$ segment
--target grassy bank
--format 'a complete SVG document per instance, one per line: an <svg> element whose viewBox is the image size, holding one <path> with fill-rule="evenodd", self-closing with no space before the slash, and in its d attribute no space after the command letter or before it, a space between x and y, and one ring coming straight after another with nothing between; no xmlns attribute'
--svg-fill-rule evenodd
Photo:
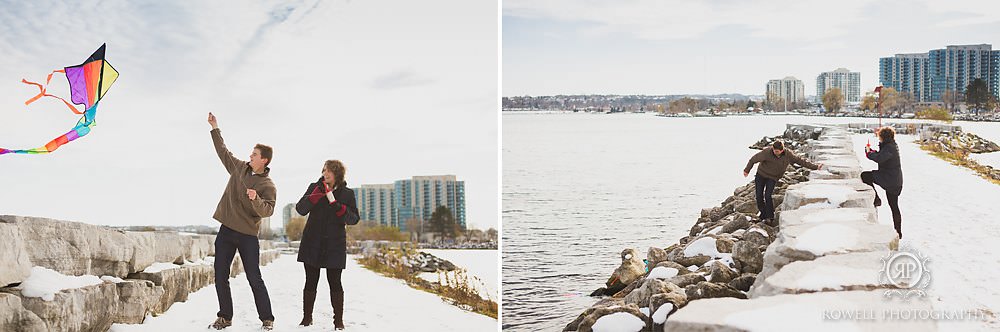
<svg viewBox="0 0 1000 332"><path fill-rule="evenodd" d="M971 169L985 179L995 184L1000 185L1000 172L989 166L983 165L970 158L968 150L962 149L945 149L939 144L920 142L921 149L927 151L932 155L956 165Z"/></svg>
<svg viewBox="0 0 1000 332"><path fill-rule="evenodd" d="M498 318L498 303L491 298L483 299L470 281L464 270L456 270L453 276L446 273L439 273L441 282L431 282L419 277L418 273L412 272L411 268L403 264L403 258L408 254L412 254L413 250L400 250L381 248L378 255L361 256L358 261L361 265L368 269L386 276L403 280L412 288L438 295L453 305L474 312L494 318Z"/></svg>

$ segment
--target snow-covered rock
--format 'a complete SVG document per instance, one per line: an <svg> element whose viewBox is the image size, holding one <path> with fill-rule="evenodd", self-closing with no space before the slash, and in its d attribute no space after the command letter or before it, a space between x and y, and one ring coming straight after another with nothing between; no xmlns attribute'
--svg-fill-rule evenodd
<svg viewBox="0 0 1000 332"><path fill-rule="evenodd" d="M762 271L757 279L758 283L789 263L796 261L803 261L812 260L826 255L857 252L883 251L888 249L888 243L896 237L895 231L891 226L880 224L872 224L865 221L828 221L830 222L801 224L784 227L778 237L767 249L763 256L764 264Z"/></svg>
<svg viewBox="0 0 1000 332"><path fill-rule="evenodd" d="M783 211L793 210L807 205L811 208L865 207L871 206L874 199L874 191L870 186L863 183L858 179L845 179L843 180L813 180L792 185L787 188L784 201L781 206Z"/></svg>
<svg viewBox="0 0 1000 332"><path fill-rule="evenodd" d="M592 331L597 332L637 332L642 330L645 326L645 322L640 318L632 314L625 312L619 312L600 317L592 326Z"/></svg>
<svg viewBox="0 0 1000 332"><path fill-rule="evenodd" d="M107 331L118 315L119 303L118 284L101 282L98 279L99 283L88 286L58 291L50 301L39 297L31 297L27 296L17 289L9 290L14 294L20 296L23 307L38 316L45 324L48 331Z"/></svg>
<svg viewBox="0 0 1000 332"><path fill-rule="evenodd" d="M880 288L897 288L886 282L880 282L878 275L883 267L883 258L889 257L890 251L873 251L869 252L854 253L824 256L811 261L800 261L790 263L762 281L759 286L750 293L751 297L757 297L781 294L792 294L826 291L869 290Z"/></svg>
<svg viewBox="0 0 1000 332"><path fill-rule="evenodd" d="M761 297L748 300L742 300L730 298L717 298L692 301L684 308L671 315L664 326L664 331L868 331L891 331L895 330L918 331L936 331L938 326L931 320L891 320L882 315L895 311L932 310L931 303L927 301L885 301L880 291L845 291L802 294L790 294ZM843 319L847 315L857 315L862 318L869 317L873 319Z"/></svg>
<svg viewBox="0 0 1000 332"><path fill-rule="evenodd" d="M877 222L876 210L872 207L860 207L858 208L817 209L802 209L783 211L779 218L779 225L782 227L804 224L816 224L837 221L861 221L872 224Z"/></svg>

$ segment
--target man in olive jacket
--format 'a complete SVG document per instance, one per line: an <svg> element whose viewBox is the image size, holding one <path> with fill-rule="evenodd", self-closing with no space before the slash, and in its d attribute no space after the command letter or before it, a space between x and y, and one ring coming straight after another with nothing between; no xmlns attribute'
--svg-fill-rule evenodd
<svg viewBox="0 0 1000 332"><path fill-rule="evenodd" d="M772 196L774 188L778 180L782 178L788 166L793 163L806 167L813 170L817 170L821 168L823 164L814 164L799 157L792 152L784 149L784 144L780 141L775 141L771 147L764 148L763 150L753 156L748 162L743 172L744 177L748 176L751 169L755 163L759 163L755 177L755 187L756 205L760 214L760 220L769 222L773 221L774 215L774 209Z"/></svg>
<svg viewBox="0 0 1000 332"><path fill-rule="evenodd" d="M217 154L230 176L225 190L212 218L222 223L215 242L215 283L220 309L217 315L217 320L209 327L221 330L231 325L233 310L231 290L229 286L230 268L236 252L240 253L245 273L252 289L258 314L265 330L272 330L274 321L269 296L259 268L259 241L257 237L261 218L272 216L276 198L276 189L270 178L268 165L272 157L273 148L260 144L255 145L249 162L240 160L231 153L225 145L214 114L209 113L208 122L212 126L211 135Z"/></svg>

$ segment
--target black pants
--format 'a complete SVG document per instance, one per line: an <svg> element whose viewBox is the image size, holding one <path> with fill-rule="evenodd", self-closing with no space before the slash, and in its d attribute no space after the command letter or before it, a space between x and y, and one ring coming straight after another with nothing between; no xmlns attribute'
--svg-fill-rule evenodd
<svg viewBox="0 0 1000 332"><path fill-rule="evenodd" d="M260 320L274 320L268 293L260 272L259 263L259 243L257 237L240 233L222 225L216 238L215 245L216 254L214 263L215 277L215 284L220 310L216 316L231 320L233 316L233 307L231 291L229 284L230 269L236 252L239 251L245 273L251 287Z"/></svg>
<svg viewBox="0 0 1000 332"><path fill-rule="evenodd" d="M304 264L306 276L305 291L315 292L317 288L320 271L320 267ZM343 269L327 268L327 278L331 292L343 292L343 287L341 281L341 277Z"/></svg>
<svg viewBox="0 0 1000 332"><path fill-rule="evenodd" d="M901 193L902 187L892 187L888 188L882 187L885 189L888 203L892 212L893 221L894 227L899 237L902 238L901 229L901 214L898 205L898 198ZM866 171L861 173L861 178L863 182L869 185L874 189L875 182L874 177L874 173L871 171ZM875 193L876 201L880 201L877 191Z"/></svg>
<svg viewBox="0 0 1000 332"><path fill-rule="evenodd" d="M772 194L777 181L759 175L755 175L755 189L756 205L760 213L760 219L774 219L774 210Z"/></svg>

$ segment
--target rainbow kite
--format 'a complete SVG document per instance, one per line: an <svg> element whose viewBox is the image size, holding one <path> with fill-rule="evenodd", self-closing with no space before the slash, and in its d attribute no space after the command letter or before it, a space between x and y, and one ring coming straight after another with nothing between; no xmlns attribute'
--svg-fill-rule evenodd
<svg viewBox="0 0 1000 332"><path fill-rule="evenodd" d="M95 117L98 104L118 77L118 73L105 59L105 52L106 44L102 44L86 61L78 65L56 70L49 74L44 85L37 83L22 80L23 83L37 86L40 90L39 94L25 102L25 106L43 97L52 97L60 100L76 114L84 115L69 132L50 141L43 147L24 150L13 150L0 148L0 155L11 153L32 154L42 154L51 153L61 146L89 133L95 124ZM72 104L64 99L47 93L46 89L53 76L56 72L65 74L69 83ZM85 112L80 112L73 104L85 105Z"/></svg>

